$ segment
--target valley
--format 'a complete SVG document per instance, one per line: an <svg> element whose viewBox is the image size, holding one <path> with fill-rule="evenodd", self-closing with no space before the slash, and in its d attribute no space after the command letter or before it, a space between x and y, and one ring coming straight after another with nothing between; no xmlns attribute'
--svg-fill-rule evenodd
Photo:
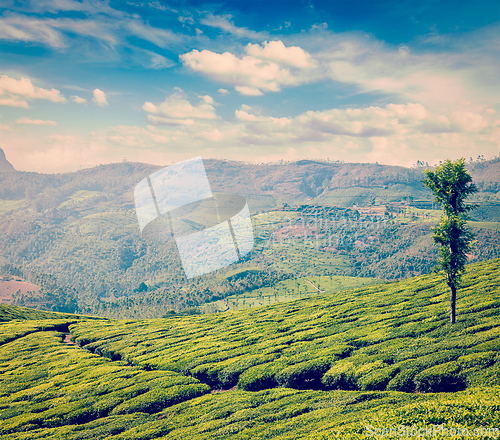
<svg viewBox="0 0 500 440"><path fill-rule="evenodd" d="M251 253L235 265L190 281L185 278L178 253L173 243L153 234L140 237L133 201L133 188L140 179L158 168L150 165L126 163L108 165L66 174L54 175L14 172L0 173L0 250L3 276L16 276L39 287L41 293L37 298L20 295L12 300L12 304L71 312L77 311L116 318L155 318L169 312L218 310L225 307L208 305L242 294L259 297L259 289L294 278L328 276L374 278L381 280L396 280L431 272L437 254L430 238L430 229L441 213L433 204L431 194L421 185L422 169L385 166L374 164L352 164L304 161L271 165L262 165L206 160L207 174L214 191L244 195L248 200L254 228L255 246ZM476 251L470 257L471 262L499 257L498 172L499 160L470 163L471 173L479 178L478 184L482 191L475 197L480 206L470 223L477 235ZM228 280L226 275L237 269L243 271L252 267L260 269L259 277L249 272L244 278Z"/></svg>

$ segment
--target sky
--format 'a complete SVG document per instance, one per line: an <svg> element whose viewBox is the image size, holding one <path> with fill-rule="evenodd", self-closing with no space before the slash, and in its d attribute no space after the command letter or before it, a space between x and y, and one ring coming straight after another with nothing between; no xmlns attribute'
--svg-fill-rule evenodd
<svg viewBox="0 0 500 440"><path fill-rule="evenodd" d="M166 165L198 156L261 163L310 159L411 166L419 160L433 165L444 159L492 157L500 154L500 1L366 0L140 1L48 0L20 1L0 0L0 147L17 170L50 173L66 172L124 160Z"/></svg>

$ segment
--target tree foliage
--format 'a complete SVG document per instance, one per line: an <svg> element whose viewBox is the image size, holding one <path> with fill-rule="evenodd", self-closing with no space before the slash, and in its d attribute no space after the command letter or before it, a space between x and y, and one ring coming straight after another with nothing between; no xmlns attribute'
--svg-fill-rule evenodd
<svg viewBox="0 0 500 440"><path fill-rule="evenodd" d="M466 222L468 212L477 207L477 205L466 204L466 200L468 196L478 191L477 187L472 181L472 177L465 168L465 158L454 161L447 160L433 171L427 169L424 173L426 177L422 182L433 191L436 202L442 206L443 214L438 224L433 230L433 240L439 247L438 268L444 270L447 276L447 283L451 290L450 311L450 322L455 323L455 312L456 290L468 259L467 255L472 250L474 235L467 227Z"/></svg>

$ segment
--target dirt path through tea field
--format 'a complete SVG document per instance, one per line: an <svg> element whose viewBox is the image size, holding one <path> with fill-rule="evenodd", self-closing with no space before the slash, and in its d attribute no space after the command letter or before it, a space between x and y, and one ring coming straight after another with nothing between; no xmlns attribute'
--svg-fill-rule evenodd
<svg viewBox="0 0 500 440"><path fill-rule="evenodd" d="M323 293L325 292L325 290L321 290L313 284L313 283L306 279L305 281L310 284L313 288L317 290L318 292Z"/></svg>

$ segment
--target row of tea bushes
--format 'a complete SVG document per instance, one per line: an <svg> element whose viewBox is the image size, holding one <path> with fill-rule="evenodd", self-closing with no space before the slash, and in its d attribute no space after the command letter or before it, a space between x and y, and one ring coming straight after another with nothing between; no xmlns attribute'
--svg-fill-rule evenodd
<svg viewBox="0 0 500 440"><path fill-rule="evenodd" d="M156 414L137 412L132 414L112 415L79 425L75 424L8 434L2 437L8 440L81 440L85 439L130 440L203 440L214 438L226 440L306 440L357 439L373 438L373 429L391 426L419 427L433 425L441 425L446 429L469 429L471 434L475 428L500 426L500 386L489 389L478 388L452 394L412 394L392 392L330 391L297 390L280 388L256 392L246 392L239 390L204 395L169 407ZM430 438L443 439L447 437L438 435ZM484 440L487 436L474 436ZM402 438L396 436L383 438Z"/></svg>
<svg viewBox="0 0 500 440"><path fill-rule="evenodd" d="M76 320L59 319L55 320L49 320L45 319L35 320L28 319L26 320L13 320L1 323L0 324L0 346L28 334L41 331L55 331L68 332L70 325L76 322Z"/></svg>
<svg viewBox="0 0 500 440"><path fill-rule="evenodd" d="M500 384L499 358L486 354L500 350L500 259L469 266L458 301L456 325L448 323L448 289L441 275L431 275L349 291L244 311L146 321L121 321L78 322L70 327L76 343L94 352L113 359L121 359L144 368L173 371L192 376L214 388L227 389L236 385L243 390L255 391L280 386L304 389L385 390L431 392L460 390L469 385Z"/></svg>
<svg viewBox="0 0 500 440"><path fill-rule="evenodd" d="M166 371L147 371L137 367L129 366L124 362L113 362L84 350L62 343L62 334L54 331L40 331L27 334L0 346L0 435L57 427L66 425L83 424L108 416L138 413L156 413L167 407L201 395L210 391L209 387L193 378ZM47 322L47 327L52 326Z"/></svg>

